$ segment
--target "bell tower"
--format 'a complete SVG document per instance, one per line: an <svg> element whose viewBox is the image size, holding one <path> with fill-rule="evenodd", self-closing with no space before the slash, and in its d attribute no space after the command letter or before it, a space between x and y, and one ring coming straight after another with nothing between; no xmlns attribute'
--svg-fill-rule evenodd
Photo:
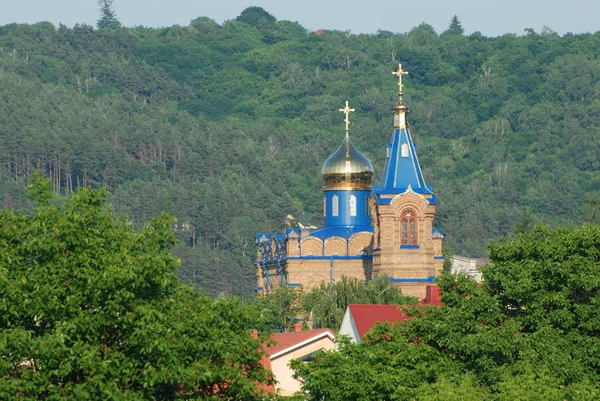
<svg viewBox="0 0 600 401"><path fill-rule="evenodd" d="M408 108L403 99L403 90L402 77L408 74L399 63L399 69L392 73L398 77L399 95L398 103L394 107L394 129L391 140L387 147L387 156L380 184L374 187L369 203L374 228L373 249L373 277L384 273L400 286L404 294L424 297L426 285L430 284L442 270L444 258L442 254L442 232L433 228L433 221L436 209L437 199L431 187L425 183L418 160L415 147L409 131Z"/></svg>

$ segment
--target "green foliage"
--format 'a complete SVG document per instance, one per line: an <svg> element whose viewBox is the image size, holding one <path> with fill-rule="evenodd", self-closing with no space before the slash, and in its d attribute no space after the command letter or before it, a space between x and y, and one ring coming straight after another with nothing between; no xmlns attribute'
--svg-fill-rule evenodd
<svg viewBox="0 0 600 401"><path fill-rule="evenodd" d="M292 288L281 287L263 297L258 297L248 303L248 308L254 315L254 326L260 331L290 331L300 315L305 320L312 320L314 328L329 328L338 331L347 306L354 303L363 304L412 304L416 302L416 298L402 295L398 287L391 283L387 276L380 276L367 283L359 279L343 277L332 285L324 283L306 293Z"/></svg>
<svg viewBox="0 0 600 401"><path fill-rule="evenodd" d="M323 283L306 294L301 301L301 306L306 316L311 316L315 327L330 328L334 330L339 330L345 312L349 304L411 304L417 302L416 298L402 295L399 288L389 281L388 276L379 276L367 283L362 280L342 276L341 280L331 284Z"/></svg>
<svg viewBox="0 0 600 401"><path fill-rule="evenodd" d="M458 18L455 14L452 18L449 26L445 33L452 34L456 34L460 35L464 34L464 30L461 23Z"/></svg>
<svg viewBox="0 0 600 401"><path fill-rule="evenodd" d="M484 271L486 279L486 286L506 308L505 313L520 320L524 325L523 330L538 330L547 325L566 333L574 331L591 336L600 335L600 323L596 310L600 299L598 293L600 282L600 273L597 268L600 260L600 228L596 225L585 225L574 229L553 229L543 226L537 227L533 232L492 244L490 248L490 256L495 262Z"/></svg>
<svg viewBox="0 0 600 401"><path fill-rule="evenodd" d="M43 176L38 172L34 170L33 177L33 183L30 187L26 188L30 199L40 204L45 204L49 203L50 199L52 198L53 192L50 184L50 180Z"/></svg>
<svg viewBox="0 0 600 401"><path fill-rule="evenodd" d="M520 234L524 233L529 232L534 228L535 224L533 217L525 212L519 214L516 223L515 221L513 232L516 234Z"/></svg>
<svg viewBox="0 0 600 401"><path fill-rule="evenodd" d="M238 21L243 22L252 26L256 28L261 28L272 24L276 22L276 18L262 8L257 6L253 6L245 9L236 19Z"/></svg>
<svg viewBox="0 0 600 401"><path fill-rule="evenodd" d="M600 212L599 210L600 206L600 198L589 198L584 202L583 220L588 223L595 224L600 223L600 216L599 218Z"/></svg>
<svg viewBox="0 0 600 401"><path fill-rule="evenodd" d="M528 213L537 224L572 225L593 219L595 208L584 200L600 198L600 142L598 34L557 35L549 30L490 38L477 34L437 34L428 23L400 33L388 32L358 36L334 30L317 36L292 21L279 21L260 7L249 7L237 19L220 24L207 17L195 18L189 25L156 29L143 27L96 30L88 25L66 26L11 24L0 28L0 207L26 210L32 208L25 195L35 169L50 179L55 194L67 195L84 186L108 188L116 212L127 214L138 228L165 209L177 216L181 278L216 295L251 295L254 279L252 232L282 231L287 214L313 216L310 224L322 225L320 167L343 139L343 117L336 111L348 98L356 109L351 136L358 148L372 160L378 177L383 167L392 127L390 109L396 100L396 87L390 74L400 60L408 71L405 89L413 136L427 183L433 184L439 202L435 225L444 229L446 245L458 255L486 256L486 243L514 231L521 213Z"/></svg>
<svg viewBox="0 0 600 401"><path fill-rule="evenodd" d="M297 375L302 378L310 399L347 400L375 399L388 400L477 399L504 400L593 400L600 396L598 382L600 317L598 313L600 273L600 226L586 226L570 229L539 226L530 232L507 238L490 246L491 263L484 271L484 285L480 286L467 276L453 276L444 272L439 279L444 306L407 309L413 319L390 327L382 323L371 331L359 345L343 342L339 352L325 352L318 355L311 364L293 363Z"/></svg>
<svg viewBox="0 0 600 401"><path fill-rule="evenodd" d="M283 332L292 331L298 317L302 315L300 304L304 296L302 292L292 288L284 287L280 287L275 291L264 296L258 296L247 303L246 307L252 319L251 323L252 327L262 333L267 333L283 331Z"/></svg>
<svg viewBox="0 0 600 401"><path fill-rule="evenodd" d="M97 28L100 29L113 28L117 28L121 26L120 22L117 20L116 13L112 7L113 0L98 0L98 4L100 8L100 12L101 14L100 18L97 22Z"/></svg>
<svg viewBox="0 0 600 401"><path fill-rule="evenodd" d="M170 254L176 239L171 227L175 219L163 213L136 232L125 219L116 216L105 203L107 192L103 189L95 191L86 188L75 194L60 208L47 203L47 196L51 191L49 182L38 176L29 191L42 201L30 216L4 211L0 213L0 380L0 398L7 400L34 399L146 400L199 398L206 399L260 399L256 384L271 382L261 365L261 343L250 335L247 318L238 301L213 301L203 294L178 285L176 273L177 259Z"/></svg>

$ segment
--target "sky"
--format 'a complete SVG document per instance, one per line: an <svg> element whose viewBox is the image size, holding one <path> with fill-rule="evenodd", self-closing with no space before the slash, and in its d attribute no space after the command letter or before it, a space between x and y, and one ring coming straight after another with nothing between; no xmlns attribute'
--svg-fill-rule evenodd
<svg viewBox="0 0 600 401"><path fill-rule="evenodd" d="M580 33L600 31L600 0L403 0L368 0L364 1L316 0L291 1L287 0L114 0L113 5L119 20L124 26L137 26L162 27L176 25L188 25L191 20L202 16L211 18L220 24L227 20L234 19L247 7L260 6L280 20L296 21L308 30L326 29L348 31L355 33L374 33L381 29L403 34L423 22L433 26L438 33L443 32L448 26L452 17L456 14L461 22L466 34L478 31L487 36L498 36L506 33L523 34L527 27L539 32L545 27L562 35L567 32ZM1 0L0 13L0 26L14 22L31 24L47 20L57 26L61 23L71 28L75 23L94 25L99 15L97 0Z"/></svg>

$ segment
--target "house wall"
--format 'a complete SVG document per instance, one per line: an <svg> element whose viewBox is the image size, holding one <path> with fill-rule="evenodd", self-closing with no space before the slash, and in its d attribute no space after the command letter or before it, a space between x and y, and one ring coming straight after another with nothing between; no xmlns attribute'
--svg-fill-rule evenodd
<svg viewBox="0 0 600 401"><path fill-rule="evenodd" d="M293 371L289 366L289 362L294 359L303 357L319 350L333 350L335 343L331 338L326 336L307 344L300 348L296 349L291 352L282 355L276 358L271 358L271 368L277 381L276 388L281 395L286 396L290 396L301 389L301 382L293 378Z"/></svg>
<svg viewBox="0 0 600 401"><path fill-rule="evenodd" d="M475 279L478 283L482 281L482 276L479 269L486 261L490 262L486 259L476 258L469 258L461 256L456 255L452 257L452 262L451 273L456 274L463 273L469 275Z"/></svg>
<svg viewBox="0 0 600 401"><path fill-rule="evenodd" d="M350 337L352 343L360 343L360 339L357 332L355 331L352 319L352 316L348 307L347 306L340 328L338 335L345 335Z"/></svg>

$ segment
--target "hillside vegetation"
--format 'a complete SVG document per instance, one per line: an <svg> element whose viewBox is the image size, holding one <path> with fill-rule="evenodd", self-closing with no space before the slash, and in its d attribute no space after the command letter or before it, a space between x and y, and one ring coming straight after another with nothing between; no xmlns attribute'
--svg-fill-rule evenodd
<svg viewBox="0 0 600 401"><path fill-rule="evenodd" d="M164 209L176 215L182 278L215 294L248 295L254 286L254 234L260 231L283 230L287 213L319 225L321 221L320 164L338 147L344 133L343 116L337 111L348 99L357 112L352 115L351 135L356 146L373 161L377 178L381 173L392 128L391 108L396 99L397 86L391 73L400 61L410 73L404 82L412 129L426 181L433 185L439 200L436 225L444 230L448 248L459 255L485 256L488 241L535 224L572 225L595 220L600 188L600 33L560 36L549 30L489 38L476 33L466 37L456 23L439 35L426 23L401 34L380 30L376 35L356 35L341 31L309 32L296 22L279 21L260 8L248 8L236 19L219 24L203 16L186 26L95 29L85 25L55 27L46 21L32 25L13 24L0 27L0 206L6 208L29 210L25 190L35 169L50 177L57 195L67 195L84 186L108 188L113 208L140 226Z"/></svg>

